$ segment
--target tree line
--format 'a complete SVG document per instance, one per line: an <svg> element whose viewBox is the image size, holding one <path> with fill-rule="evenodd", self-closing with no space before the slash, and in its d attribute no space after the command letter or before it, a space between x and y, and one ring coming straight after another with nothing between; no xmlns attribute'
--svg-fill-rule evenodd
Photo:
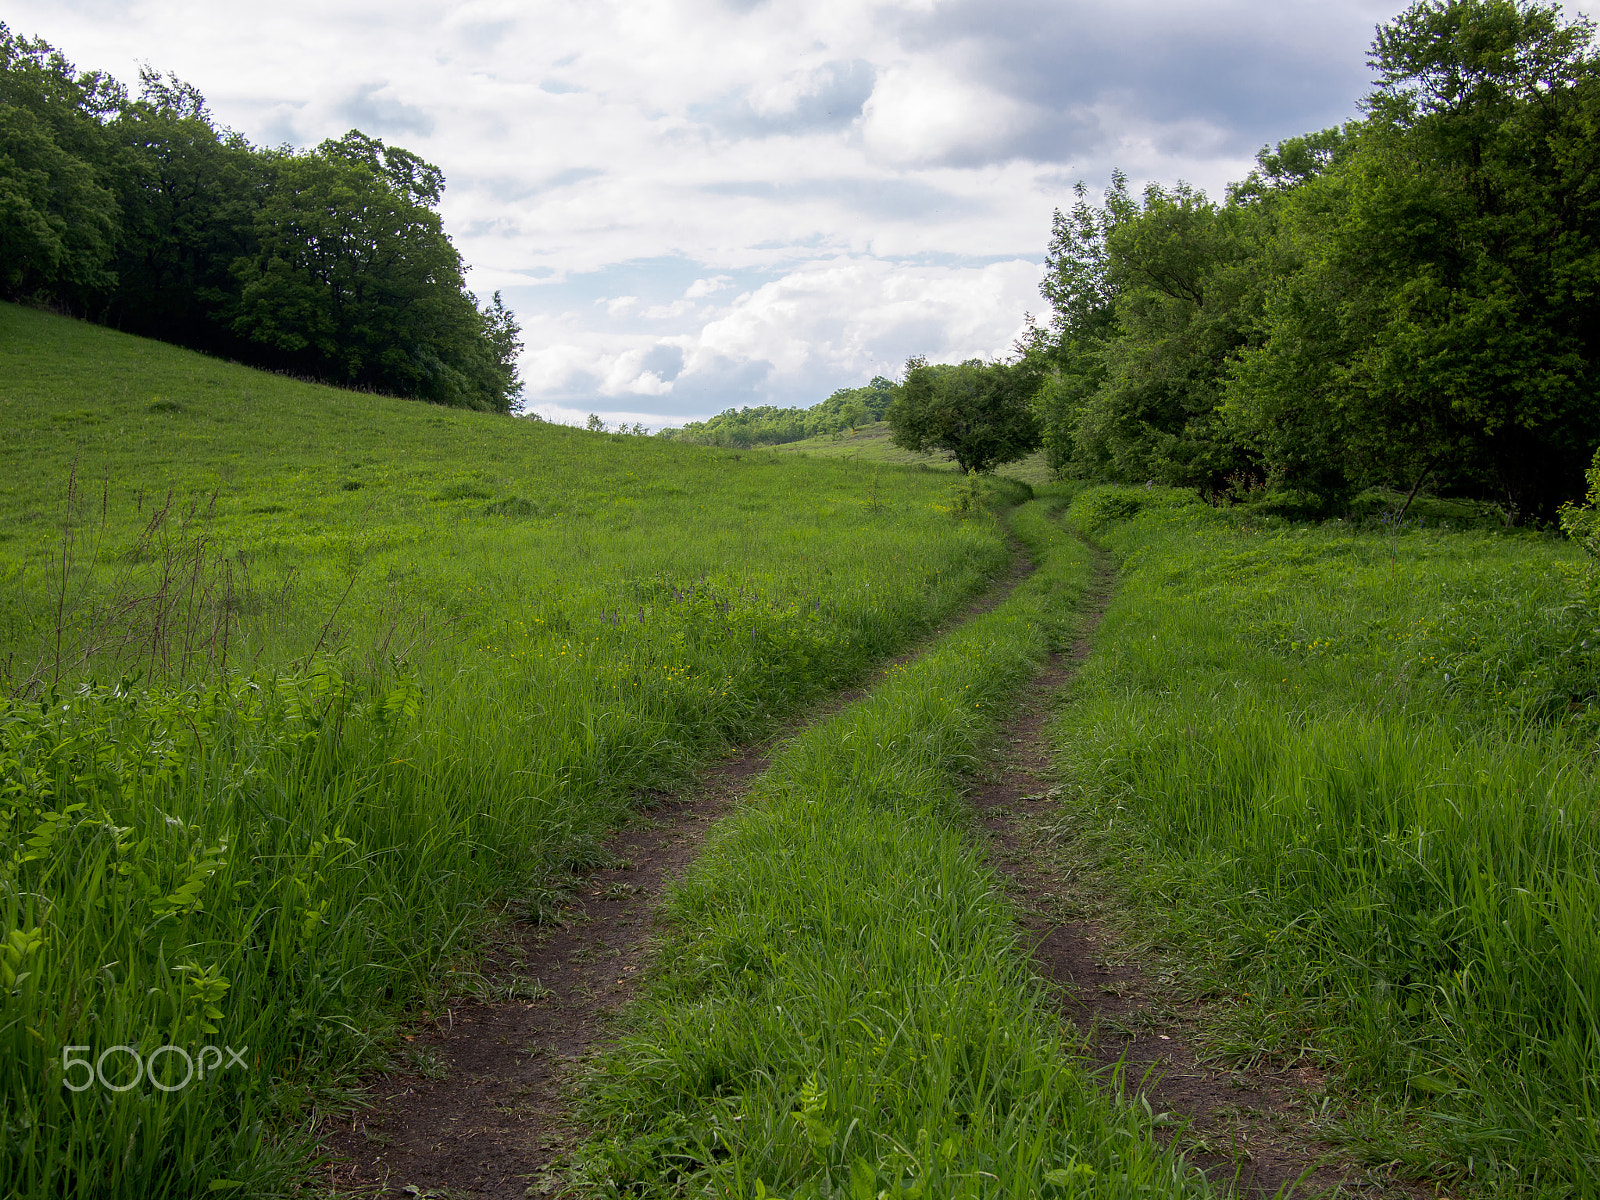
<svg viewBox="0 0 1600 1200"><path fill-rule="evenodd" d="M1044 290L1054 313L1025 349L1046 370L1036 402L1044 445L1057 468L1088 477L1179 485L1311 516L1335 512L1359 489L1376 486L1497 500L1514 520L1545 519L1583 490L1585 469L1600 439L1596 365L1600 339L1600 75L1588 20L1564 20L1558 8L1519 0L1422 0L1377 32L1369 60L1377 80L1358 121L1288 140L1259 154L1257 168L1218 203L1185 184L1148 186L1136 197L1119 175L1097 205L1079 187L1076 205L1055 217Z"/></svg>
<svg viewBox="0 0 1600 1200"><path fill-rule="evenodd" d="M702 422L690 422L681 427L662 429L657 436L696 444L741 447L784 444L818 436L839 435L865 424L880 422L899 392L899 385L879 375L862 387L838 389L818 404L808 407L749 406L725 411Z"/></svg>
<svg viewBox="0 0 1600 1200"><path fill-rule="evenodd" d="M946 450L966 470L1014 460L1041 447L1061 474L1105 481L1191 486L1216 502L1245 501L1289 516L1331 516L1369 486L1497 501L1512 521L1547 520L1584 490L1585 469L1600 442L1600 73L1588 21L1527 0L1422 0L1377 32L1369 60L1377 79L1358 120L1261 150L1255 170L1218 202L1186 184L1147 186L1136 196L1118 173L1098 204L1080 183L1071 210L1055 213L1043 290L1052 310L1005 362L934 366L913 358L889 419L902 446Z"/></svg>
<svg viewBox="0 0 1600 1200"><path fill-rule="evenodd" d="M440 170L412 153L356 131L307 151L260 147L215 123L199 90L175 78L142 68L139 97L102 71L80 72L45 41L20 37L0 23L0 294L256 366L448 405L510 413L521 390L516 367L520 330L498 295L481 307L464 285L464 266L437 213L445 182Z"/></svg>

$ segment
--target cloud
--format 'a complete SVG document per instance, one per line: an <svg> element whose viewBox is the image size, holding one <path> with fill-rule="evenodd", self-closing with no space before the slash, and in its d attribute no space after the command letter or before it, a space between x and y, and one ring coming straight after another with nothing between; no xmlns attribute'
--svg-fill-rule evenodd
<svg viewBox="0 0 1600 1200"><path fill-rule="evenodd" d="M698 279L693 282L684 293L684 298L693 300L710 296L730 286L732 282L732 277L725 275L718 275L713 277Z"/></svg>
<svg viewBox="0 0 1600 1200"><path fill-rule="evenodd" d="M726 138L753 138L846 128L861 115L874 90L876 71L870 61L856 60L827 62L812 68L792 71L777 79L750 84L707 102L690 104L685 112L691 120L707 124Z"/></svg>
<svg viewBox="0 0 1600 1200"><path fill-rule="evenodd" d="M841 386L862 383L877 374L895 376L909 356L922 353L939 362L1006 355L1023 329L1022 313L1039 305L1037 290L1041 269L1037 261L1015 258L976 267L931 263L892 263L869 257L847 257L806 265L740 294L680 334L664 337L636 334L611 339L583 333L573 340L535 352L527 365L530 403L575 406L581 400L643 394L658 398L657 412L687 420L745 404L811 405Z"/></svg>
<svg viewBox="0 0 1600 1200"><path fill-rule="evenodd" d="M863 136L869 148L893 162L911 163L983 161L992 157L996 147L1007 145L1028 116L1023 106L989 84L963 75L950 64L933 58L913 61L886 71L864 110Z"/></svg>
<svg viewBox="0 0 1600 1200"><path fill-rule="evenodd" d="M386 80L359 85L334 111L349 121L350 125L369 133L386 135L407 134L430 135L436 126L433 116L422 109L403 102L393 95L384 95L390 86Z"/></svg>

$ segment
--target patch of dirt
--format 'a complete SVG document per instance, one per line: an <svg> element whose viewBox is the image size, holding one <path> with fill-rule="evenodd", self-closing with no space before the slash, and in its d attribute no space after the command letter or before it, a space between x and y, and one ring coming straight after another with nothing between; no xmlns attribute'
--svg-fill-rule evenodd
<svg viewBox="0 0 1600 1200"><path fill-rule="evenodd" d="M1155 1113L1170 1113L1185 1157L1225 1189L1249 1196L1309 1196L1368 1184L1331 1147L1317 1143L1306 1127L1324 1093L1324 1078L1311 1066L1284 1070L1233 1070L1200 1060L1192 1040L1201 1012L1197 1005L1174 1003L1157 971L1132 958L1110 927L1082 916L1081 881L1062 877L1040 848L1050 840L1042 829L1050 810L1051 764L1045 732L1054 696L1067 684L1084 656L1112 585L1110 568L1103 559L1084 631L1069 651L1056 655L1019 698L990 773L970 798L992 842L993 863L1006 874L1019 907L1036 971L1059 988L1063 1012L1086 1037L1085 1053L1106 1084L1144 1095Z"/></svg>
<svg viewBox="0 0 1600 1200"><path fill-rule="evenodd" d="M696 791L659 799L607 841L612 864L573 880L577 893L552 924L517 923L503 933L483 971L488 993L500 988L507 999L457 1000L406 1037L410 1071L371 1082L369 1108L323 1129L322 1148L334 1159L327 1182L336 1194L357 1192L505 1199L538 1193L542 1175L579 1137L566 1110L565 1089L569 1071L606 1033L607 1021L632 991L632 980L646 964L655 912L664 888L694 860L709 825L767 764L762 749L746 749L706 771Z"/></svg>
<svg viewBox="0 0 1600 1200"><path fill-rule="evenodd" d="M574 1066L607 1039L611 1020L630 994L652 951L656 916L666 887L695 860L709 828L766 768L772 749L865 694L893 668L913 660L952 629L997 606L1033 567L1023 554L1015 554L1008 572L977 597L859 686L836 694L761 744L738 749L704 772L697 786L677 796L656 796L603 846L608 865L570 881L574 895L552 923L507 922L482 963L482 1000L456 998L410 1031L402 1055L409 1069L368 1081L361 1111L325 1117L316 1133L327 1162L328 1193L502 1200L559 1193L556 1164L582 1139L567 1102Z"/></svg>

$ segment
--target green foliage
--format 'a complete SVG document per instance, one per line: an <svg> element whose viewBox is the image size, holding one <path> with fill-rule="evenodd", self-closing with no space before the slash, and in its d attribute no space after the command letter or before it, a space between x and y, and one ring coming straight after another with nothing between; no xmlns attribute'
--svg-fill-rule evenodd
<svg viewBox="0 0 1600 1200"><path fill-rule="evenodd" d="M1307 1059L1330 1072L1351 1099L1338 1130L1361 1159L1445 1184L1472 1182L1509 1194L1582 1195L1600 1160L1592 1113L1600 1096L1600 1029L1592 1005L1600 956L1594 761L1600 634L1576 551L1549 538L1418 527L1358 534L1339 522L1311 529L1210 510L1189 495L1157 489L1093 489L1076 500L1068 520L1104 539L1122 561L1124 578L1054 733L1065 774L1060 824L1130 891L1141 938L1182 951L1185 989L1214 998L1208 1049L1230 1061ZM1369 1120L1356 1096L1378 1105Z"/></svg>
<svg viewBox="0 0 1600 1200"><path fill-rule="evenodd" d="M66 296L83 296L115 282L109 265L116 233L117 202L93 164L104 143L98 116L117 96L108 81L97 75L80 75L45 43L17 37L0 22L0 290L0 294L27 294L43 288L60 288Z"/></svg>
<svg viewBox="0 0 1600 1200"><path fill-rule="evenodd" d="M1003 604L890 675L869 697L808 731L776 759L746 805L717 826L702 858L668 901L672 932L655 977L629 1015L629 1031L589 1078L587 1113L598 1129L584 1156L584 1188L602 1195L722 1194L797 1197L1014 1197L1038 1195L1205 1195L1205 1184L1156 1143L1149 1112L1096 1090L1063 1035L1058 1012L1017 952L1016 917L995 875L970 843L957 791L1015 687L1035 670L1052 639L1065 636L1090 571L1089 553L1048 519L1049 502L1035 502L1017 513L1015 527L1044 565Z"/></svg>
<svg viewBox="0 0 1600 1200"><path fill-rule="evenodd" d="M1075 463L1093 474L1126 480L1147 479L1214 492L1247 463L1218 415L1225 365L1246 344L1259 295L1261 214L1244 205L1217 206L1184 184L1170 190L1151 184L1137 206L1124 198L1116 203L1123 216L1106 234L1107 275L1116 286L1117 337L1107 341L1100 353L1101 382L1082 410L1075 433Z"/></svg>
<svg viewBox="0 0 1600 1200"><path fill-rule="evenodd" d="M1088 478L1197 486L1215 498L1250 490L1301 497L1292 506L1325 513L1367 486L1389 486L1411 494L1426 484L1450 494L1500 501L1515 520L1547 519L1574 494L1600 434L1593 365L1600 350L1594 280L1600 277L1600 138L1600 71L1590 50L1591 25L1525 0L1422 0L1379 31L1372 55L1380 80L1361 122L1287 141L1258 155L1259 168L1218 206L1184 186L1151 188L1135 203L1118 178L1098 211L1080 199L1070 216L1057 215L1045 288L1056 316L1030 347L1059 377L1041 399L1054 462Z"/></svg>
<svg viewBox="0 0 1600 1200"><path fill-rule="evenodd" d="M1559 525L1564 533L1579 544L1591 557L1600 558L1600 449L1586 474L1587 489L1582 506L1567 502L1559 512Z"/></svg>
<svg viewBox="0 0 1600 1200"><path fill-rule="evenodd" d="M807 409L762 406L728 410L704 422L691 422L680 428L662 429L657 436L707 445L744 447L785 444L823 435L840 436L863 425L881 420L900 390L897 384L879 375L863 387L839 389L823 401Z"/></svg>
<svg viewBox="0 0 1600 1200"><path fill-rule="evenodd" d="M443 231L437 211L444 180L435 166L356 131L304 154L255 148L239 135L216 126L196 88L143 67L139 100L99 73L79 74L46 44L16 37L0 27L0 294L53 304L134 331L272 368L459 407L509 413L521 389L516 374L518 326L497 295L482 309L464 288L460 258Z"/></svg>
<svg viewBox="0 0 1600 1200"><path fill-rule="evenodd" d="M1311 412L1322 411L1324 459L1354 458L1353 482L1416 481L1433 472L1454 491L1501 498L1514 515L1548 518L1574 492L1600 431L1592 396L1597 333L1591 281L1600 269L1600 209L1593 196L1600 79L1588 54L1588 24L1562 25L1552 9L1505 0L1418 4L1380 33L1374 51L1381 78L1357 146L1345 163L1288 203L1289 230L1303 248L1304 264L1272 296L1259 363L1245 359L1236 398L1240 414L1270 439L1293 440ZM1280 432L1285 408L1295 409L1288 433Z"/></svg>
<svg viewBox="0 0 1600 1200"><path fill-rule="evenodd" d="M1006 561L992 521L953 522L938 511L949 476L909 470L872 498L879 467L722 451L443 409L424 420L403 400L309 385L24 308L0 304L0 473L13 485L0 499L0 657L9 698L0 706L0 1116L10 1133L0 1151L0 1194L198 1195L225 1179L259 1195L292 1191L307 1175L296 1137L311 1098L386 1063L396 1024L417 1004L438 1001L444 964L467 962L496 911L547 910L554 885L643 788L669 789L730 742L771 732L775 721L931 627ZM63 1048L129 1046L145 1053L165 1044L249 1048L247 1063L175 1092L63 1088Z"/></svg>
<svg viewBox="0 0 1600 1200"><path fill-rule="evenodd" d="M969 360L958 365L929 365L923 358L909 359L900 393L886 413L895 445L912 452L943 451L954 461L959 471L989 473L996 467L1022 459L1040 447L1042 438L1032 402L1042 379L1036 361L1025 358L1013 363Z"/></svg>
<svg viewBox="0 0 1600 1200"><path fill-rule="evenodd" d="M464 288L460 258L444 233L436 211L443 183L438 170L415 156L354 131L307 154L286 157L276 164L274 184L254 217L256 254L238 259L232 269L240 288L232 324L234 331L271 348L284 365L313 376L461 407L508 413L516 392L507 388L517 332L496 293L490 315L481 314Z"/></svg>

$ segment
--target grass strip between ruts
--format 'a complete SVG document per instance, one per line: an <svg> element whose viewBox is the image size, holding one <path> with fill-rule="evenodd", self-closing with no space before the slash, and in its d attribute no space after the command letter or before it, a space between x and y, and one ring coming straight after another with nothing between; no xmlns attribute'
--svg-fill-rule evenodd
<svg viewBox="0 0 1600 1200"><path fill-rule="evenodd" d="M1071 1038L1018 948L1014 909L968 835L959 787L998 725L1007 699L1069 629L1090 574L1091 553L1049 521L1047 498L1022 507L1012 521L1041 565L1001 606L958 630L857 703L809 730L782 751L742 807L716 829L700 862L668 899L670 933L650 982L627 1015L629 1033L597 1065L586 1090L585 1116L597 1132L578 1158L582 1187L610 1195L1026 1197L1176 1195L1204 1189L1196 1175L1155 1143L1149 1109L1122 1104L1097 1088L1074 1057Z"/></svg>

